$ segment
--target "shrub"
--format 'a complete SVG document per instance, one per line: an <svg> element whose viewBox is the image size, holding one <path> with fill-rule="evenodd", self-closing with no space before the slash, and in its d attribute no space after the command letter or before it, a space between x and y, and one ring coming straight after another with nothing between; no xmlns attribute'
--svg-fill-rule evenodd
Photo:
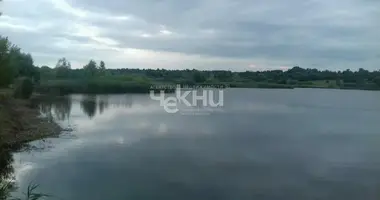
<svg viewBox="0 0 380 200"><path fill-rule="evenodd" d="M24 99L28 99L32 95L33 91L34 88L33 83L31 79L26 77L22 77L24 78L19 78L16 82L14 86L14 96L15 98Z"/></svg>

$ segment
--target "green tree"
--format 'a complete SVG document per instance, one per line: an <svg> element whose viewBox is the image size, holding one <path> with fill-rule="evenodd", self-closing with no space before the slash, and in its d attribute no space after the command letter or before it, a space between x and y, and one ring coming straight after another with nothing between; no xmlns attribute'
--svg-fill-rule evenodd
<svg viewBox="0 0 380 200"><path fill-rule="evenodd" d="M376 85L380 87L380 76L376 76L378 77L375 77L373 81Z"/></svg>
<svg viewBox="0 0 380 200"><path fill-rule="evenodd" d="M34 89L32 80L28 77L22 77L17 80L15 84L14 95L15 98L28 99L32 94Z"/></svg>
<svg viewBox="0 0 380 200"><path fill-rule="evenodd" d="M336 80L336 85L339 87L341 87L341 80L339 79Z"/></svg>
<svg viewBox="0 0 380 200"><path fill-rule="evenodd" d="M15 51L17 52L11 52L11 58L13 57L17 57L15 59L11 59L11 62L12 62L17 74L17 77L27 77L31 78L33 82L39 77L36 76L40 76L37 74L39 73L35 66L34 67L34 62L32 56L28 53L23 53L19 51ZM17 55L12 55L15 54Z"/></svg>
<svg viewBox="0 0 380 200"><path fill-rule="evenodd" d="M83 69L84 69L87 76L90 77L94 77L97 73L98 69L97 67L97 63L93 60L91 59L88 64L83 67Z"/></svg>
<svg viewBox="0 0 380 200"><path fill-rule="evenodd" d="M8 39L0 36L0 87L5 87L9 85L13 80L14 75L14 71L12 69L10 65L10 50L11 44Z"/></svg>
<svg viewBox="0 0 380 200"><path fill-rule="evenodd" d="M39 72L41 77L41 79L43 79L47 80L52 79L56 77L56 75L55 71L51 68L47 66L43 66L39 68Z"/></svg>
<svg viewBox="0 0 380 200"><path fill-rule="evenodd" d="M63 57L64 58L59 59L55 67L56 73L56 77L61 79L64 78L68 78L70 73L71 68L71 64L70 63L67 59Z"/></svg>
<svg viewBox="0 0 380 200"><path fill-rule="evenodd" d="M105 75L106 69L104 61L100 61L99 72L100 75L103 76Z"/></svg>
<svg viewBox="0 0 380 200"><path fill-rule="evenodd" d="M202 74L203 73L199 71L195 71L193 74L193 80L197 83L201 83L205 81L206 79L206 77Z"/></svg>

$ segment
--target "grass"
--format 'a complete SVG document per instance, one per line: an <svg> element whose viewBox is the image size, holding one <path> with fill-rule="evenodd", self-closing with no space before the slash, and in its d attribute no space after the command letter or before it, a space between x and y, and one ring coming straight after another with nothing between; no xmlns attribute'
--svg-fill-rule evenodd
<svg viewBox="0 0 380 200"><path fill-rule="evenodd" d="M39 186L38 184L31 183L28 185L27 192L22 194L25 196L22 198L10 198L10 200L41 200L48 197L53 197L50 195L38 192L36 192L36 191Z"/></svg>
<svg viewBox="0 0 380 200"><path fill-rule="evenodd" d="M1 181L0 184L0 200L42 200L49 197L53 197L52 195L44 194L46 193L37 192L37 190L39 187L39 185L34 183L30 183L27 188L25 193L24 191L22 194L22 197L12 197L11 192L15 191L18 188L16 188L14 183L10 181Z"/></svg>
<svg viewBox="0 0 380 200"><path fill-rule="evenodd" d="M41 139L45 137L60 134L61 129L58 125L43 118L39 118L39 110L37 107L33 107L32 100L20 100L12 98L13 90L11 89L0 89L0 200L40 200L50 196L36 191L39 185L31 183L28 187L22 198L11 198L10 193L16 189L15 184L11 181L9 179L13 173L13 169L11 165L12 159L11 151L18 150L25 144L30 141Z"/></svg>
<svg viewBox="0 0 380 200"><path fill-rule="evenodd" d="M262 82L236 82L232 83L228 83L226 84L232 88L263 88L284 89L291 89L295 88L291 85L281 84L272 83Z"/></svg>
<svg viewBox="0 0 380 200"><path fill-rule="evenodd" d="M152 83L148 82L141 81L141 82L125 80L112 80L100 79L98 80L55 80L47 81L42 83L36 87L36 92L44 94L49 94L62 95L78 93L91 94L103 94L107 93L107 94L130 93L148 93L151 89Z"/></svg>
<svg viewBox="0 0 380 200"><path fill-rule="evenodd" d="M11 146L17 146L20 144L39 139L44 137L58 134L60 132L60 128L57 124L50 122L45 119L38 117L40 114L38 108L32 108L29 100L17 100L10 97L4 98L0 100L0 146L4 145Z"/></svg>

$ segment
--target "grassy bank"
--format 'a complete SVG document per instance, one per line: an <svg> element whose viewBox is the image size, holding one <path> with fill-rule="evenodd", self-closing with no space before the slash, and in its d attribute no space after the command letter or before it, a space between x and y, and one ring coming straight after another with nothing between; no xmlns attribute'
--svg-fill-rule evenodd
<svg viewBox="0 0 380 200"><path fill-rule="evenodd" d="M25 143L31 141L43 138L48 136L60 134L59 133L61 129L56 123L52 122L40 117L39 109L33 105L32 99L28 100L20 100L12 98L9 92L0 92L0 149L9 148L13 148Z"/></svg>
<svg viewBox="0 0 380 200"><path fill-rule="evenodd" d="M214 86L219 88L222 87L245 88L277 88L290 89L295 88L290 85L260 82L235 83L233 82L220 82L198 83L198 84L186 82L161 82L157 81L147 82L123 81L119 80L103 80L52 80L43 82L38 86L36 88L36 92L43 94L63 95L72 94L109 94L132 93L148 93L152 90L158 91L163 89L167 92L173 92L177 83L183 87L205 87Z"/></svg>
<svg viewBox="0 0 380 200"><path fill-rule="evenodd" d="M119 81L121 80L105 80L99 79L101 80L54 80L42 82L41 84L36 87L36 92L43 94L63 95L70 94L109 94L132 93L149 93L150 90L158 88L154 86L156 85L149 82ZM169 92L172 90L166 90Z"/></svg>
<svg viewBox="0 0 380 200"><path fill-rule="evenodd" d="M257 88L272 89L270 88L277 89L291 89L295 88L291 85L281 84L262 82L239 82L233 83L235 82L233 82L227 83L227 85L232 88Z"/></svg>
<svg viewBox="0 0 380 200"><path fill-rule="evenodd" d="M13 175L13 169L12 165L13 159L12 152L17 151L30 141L41 139L50 136L57 135L62 131L59 125L44 118L39 117L40 113L38 107L34 105L34 99L23 100L15 99L12 96L13 91L9 89L7 90L1 89L0 92L0 199L15 199L10 197L10 194L17 189L15 183L9 180ZM46 195L34 192L34 190L39 186L31 184L28 188L24 199L30 200L35 199L40 199Z"/></svg>
<svg viewBox="0 0 380 200"><path fill-rule="evenodd" d="M134 80L130 80L103 78L98 79L89 79L79 80L75 79L59 80L50 80L41 82L36 88L36 92L43 94L63 95L72 94L112 94L135 93L148 93L152 90L157 90L166 89L166 92L174 92L177 83L183 87L205 87L214 86L218 88L224 87L237 88L256 88L279 89L310 88L337 89L371 90L380 90L379 86L373 83L364 83L362 84L338 82L334 80L304 81L291 81L282 83L278 83L271 81L256 82L254 81L228 81L224 82L216 81L208 81L200 83L197 83L185 81L164 81L144 79Z"/></svg>

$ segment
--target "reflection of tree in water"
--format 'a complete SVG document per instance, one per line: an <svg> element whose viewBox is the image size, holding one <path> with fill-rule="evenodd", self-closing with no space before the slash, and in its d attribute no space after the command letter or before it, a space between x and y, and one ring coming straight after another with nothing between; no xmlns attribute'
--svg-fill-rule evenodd
<svg viewBox="0 0 380 200"><path fill-rule="evenodd" d="M133 104L133 100L132 96L128 95L127 95L120 98L116 98L112 101L112 105L115 107L120 107L131 108Z"/></svg>
<svg viewBox="0 0 380 200"><path fill-rule="evenodd" d="M11 182L8 180L12 178L14 170L12 166L13 158L10 152L10 151L7 150L0 147L0 200L4 200L8 198L9 197L11 192L15 189L15 185Z"/></svg>
<svg viewBox="0 0 380 200"><path fill-rule="evenodd" d="M96 114L97 106L96 96L94 95L84 95L80 103L83 111L89 118L93 118Z"/></svg>
<svg viewBox="0 0 380 200"><path fill-rule="evenodd" d="M133 104L133 100L132 96L114 97L109 98L109 96L101 95L97 96L93 95L84 95L80 103L83 111L89 118L93 118L96 114L103 114L105 110L109 108L110 104L113 107L126 107L130 108Z"/></svg>
<svg viewBox="0 0 380 200"><path fill-rule="evenodd" d="M63 98L61 98L57 101L53 102L53 108L56 116L58 120L64 120L69 118L71 111L72 101L71 103L71 98L67 97Z"/></svg>
<svg viewBox="0 0 380 200"><path fill-rule="evenodd" d="M101 114L103 113L105 109L107 109L109 105L108 101L108 97L107 96L105 97L100 97L98 101L99 113Z"/></svg>
<svg viewBox="0 0 380 200"><path fill-rule="evenodd" d="M59 120L63 121L69 118L71 111L72 102L70 97L58 97L60 98L52 99L44 99L40 101L40 105L41 111L44 114L51 120L53 119L53 113L54 113L57 120Z"/></svg>
<svg viewBox="0 0 380 200"><path fill-rule="evenodd" d="M50 120L48 121L52 121L53 120L52 109L52 102L50 101L41 100L40 103L40 111Z"/></svg>
<svg viewBox="0 0 380 200"><path fill-rule="evenodd" d="M132 96L127 96L124 102L124 106L130 108L131 108L133 104L133 100Z"/></svg>

